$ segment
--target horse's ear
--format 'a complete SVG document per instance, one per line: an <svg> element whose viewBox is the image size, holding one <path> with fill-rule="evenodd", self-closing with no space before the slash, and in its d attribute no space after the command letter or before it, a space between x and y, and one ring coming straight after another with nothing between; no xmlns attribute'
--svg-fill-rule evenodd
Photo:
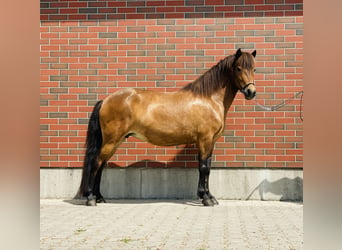
<svg viewBox="0 0 342 250"><path fill-rule="evenodd" d="M256 50L255 50L251 53L255 59L256 56Z"/></svg>
<svg viewBox="0 0 342 250"><path fill-rule="evenodd" d="M240 57L242 55L241 48L239 48L236 52L235 57L236 59Z"/></svg>

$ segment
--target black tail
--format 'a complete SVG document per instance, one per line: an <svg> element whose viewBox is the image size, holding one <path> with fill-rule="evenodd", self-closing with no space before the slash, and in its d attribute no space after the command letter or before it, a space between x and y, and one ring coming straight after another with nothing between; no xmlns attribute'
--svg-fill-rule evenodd
<svg viewBox="0 0 342 250"><path fill-rule="evenodd" d="M96 103L93 110L88 124L88 128L86 142L86 150L83 169L82 176L81 184L80 186L79 195L84 196L88 196L93 184L91 180L91 175L97 168L97 161L98 157L102 144L102 135L99 118L99 112L103 101L101 100Z"/></svg>

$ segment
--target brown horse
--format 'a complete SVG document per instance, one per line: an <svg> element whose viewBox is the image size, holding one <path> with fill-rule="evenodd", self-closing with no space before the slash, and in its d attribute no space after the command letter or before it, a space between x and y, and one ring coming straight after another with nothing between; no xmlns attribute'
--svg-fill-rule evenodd
<svg viewBox="0 0 342 250"><path fill-rule="evenodd" d="M215 142L221 135L224 129L227 112L238 90L240 90L248 100L253 99L256 94L254 82L254 68L256 52L248 53L238 49L235 55L230 55L222 60L197 79L176 92L166 93L161 93L140 89L125 89L117 91L95 105L89 121L87 136L87 145L80 189L83 196L87 197L87 205L96 205L96 202L106 202L100 192L100 183L103 168L125 138L132 136L155 145L168 146L197 143L199 151L199 172L198 195L205 206L212 206L219 203L209 191L209 180L211 157Z"/></svg>

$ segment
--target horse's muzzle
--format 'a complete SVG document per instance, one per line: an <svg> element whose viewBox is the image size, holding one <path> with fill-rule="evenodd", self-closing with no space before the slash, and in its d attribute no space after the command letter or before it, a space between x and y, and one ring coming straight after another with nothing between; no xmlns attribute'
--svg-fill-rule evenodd
<svg viewBox="0 0 342 250"><path fill-rule="evenodd" d="M256 92L255 85L254 83L249 83L240 90L244 95L247 100L251 100L252 99L256 96Z"/></svg>

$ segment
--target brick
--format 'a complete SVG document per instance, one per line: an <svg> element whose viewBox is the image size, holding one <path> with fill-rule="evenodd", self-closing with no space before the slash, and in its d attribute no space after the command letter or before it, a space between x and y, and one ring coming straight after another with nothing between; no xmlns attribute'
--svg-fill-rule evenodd
<svg viewBox="0 0 342 250"><path fill-rule="evenodd" d="M254 6L242 5L241 6L237 5L235 7L234 5L234 10L237 12L247 12L254 11Z"/></svg>
<svg viewBox="0 0 342 250"><path fill-rule="evenodd" d="M274 156L256 156L256 161L265 161L263 162L275 161L276 159L276 157Z"/></svg>
<svg viewBox="0 0 342 250"><path fill-rule="evenodd" d="M67 118L68 116L68 114L66 113L62 113L60 112L56 113L50 112L49 114L49 118Z"/></svg>
<svg viewBox="0 0 342 250"><path fill-rule="evenodd" d="M117 38L117 33L103 33L101 32L98 34L99 38Z"/></svg>

